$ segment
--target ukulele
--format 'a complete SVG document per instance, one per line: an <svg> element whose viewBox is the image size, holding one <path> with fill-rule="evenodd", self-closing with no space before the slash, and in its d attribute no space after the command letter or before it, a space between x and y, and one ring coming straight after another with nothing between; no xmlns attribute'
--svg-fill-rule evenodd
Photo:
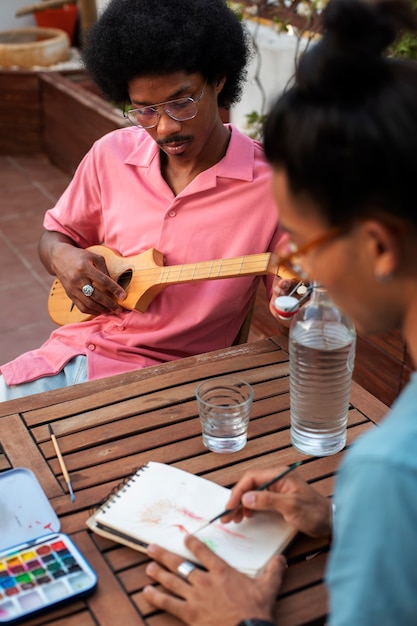
<svg viewBox="0 0 417 626"><path fill-rule="evenodd" d="M270 274L278 275L278 261L276 256L271 253L256 254L227 259L220 259L181 265L163 266L163 254L156 249L152 248L140 254L125 258L105 246L95 245L87 249L104 257L109 274L113 280L123 287L127 294L126 299L118 303L125 309L145 312L152 301L161 291L170 285L186 283L197 281ZM48 312L55 324L62 325L90 320L93 315L83 313L78 309L67 295L59 279L56 279L51 288L48 299Z"/></svg>

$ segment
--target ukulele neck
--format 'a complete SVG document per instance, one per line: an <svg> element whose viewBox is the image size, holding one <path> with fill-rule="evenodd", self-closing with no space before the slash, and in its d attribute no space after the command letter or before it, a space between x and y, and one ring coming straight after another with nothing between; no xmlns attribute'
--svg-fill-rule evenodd
<svg viewBox="0 0 417 626"><path fill-rule="evenodd" d="M233 258L213 260L189 264L162 267L159 283L164 285L190 282L194 281L237 277L270 274L276 275L278 271L277 259L273 253L263 253Z"/></svg>

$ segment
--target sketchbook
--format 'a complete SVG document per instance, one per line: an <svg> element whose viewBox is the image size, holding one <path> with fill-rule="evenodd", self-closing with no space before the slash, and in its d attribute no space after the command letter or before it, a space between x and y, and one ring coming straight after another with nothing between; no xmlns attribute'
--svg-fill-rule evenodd
<svg viewBox="0 0 417 626"><path fill-rule="evenodd" d="M197 563L196 557L185 548L184 543L185 535L196 531L226 508L231 491L211 481L163 463L150 462L141 468L87 520L87 526L96 533L137 550L145 552L149 543L155 543ZM274 554L282 552L297 532L276 512L259 512L239 523L222 524L220 520L197 533L197 537L230 565L251 577L255 577L261 573Z"/></svg>

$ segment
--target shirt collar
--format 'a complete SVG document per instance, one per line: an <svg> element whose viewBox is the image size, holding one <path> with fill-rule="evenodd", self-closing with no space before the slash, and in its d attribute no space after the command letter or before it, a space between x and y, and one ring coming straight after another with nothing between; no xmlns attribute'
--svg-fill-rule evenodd
<svg viewBox="0 0 417 626"><path fill-rule="evenodd" d="M228 129L231 131L231 135L228 147L225 155L218 163L213 166L217 176L234 179L251 181L253 178L255 149L253 140L241 132L234 125L227 124ZM131 151L127 154L124 162L138 167L149 168L156 157L159 157L159 148L152 138L147 134L145 130L138 128L130 128L126 131L137 133L139 141L137 141Z"/></svg>

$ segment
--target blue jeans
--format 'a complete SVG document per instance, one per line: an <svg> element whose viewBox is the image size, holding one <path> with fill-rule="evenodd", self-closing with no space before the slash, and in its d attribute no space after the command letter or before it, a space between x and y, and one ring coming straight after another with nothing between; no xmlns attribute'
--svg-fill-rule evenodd
<svg viewBox="0 0 417 626"><path fill-rule="evenodd" d="M61 372L55 375L43 377L33 381L16 385L8 386L5 382L3 376L0 375L0 402L15 399L50 390L73 385L87 381L87 359L85 355L80 355L70 360Z"/></svg>

